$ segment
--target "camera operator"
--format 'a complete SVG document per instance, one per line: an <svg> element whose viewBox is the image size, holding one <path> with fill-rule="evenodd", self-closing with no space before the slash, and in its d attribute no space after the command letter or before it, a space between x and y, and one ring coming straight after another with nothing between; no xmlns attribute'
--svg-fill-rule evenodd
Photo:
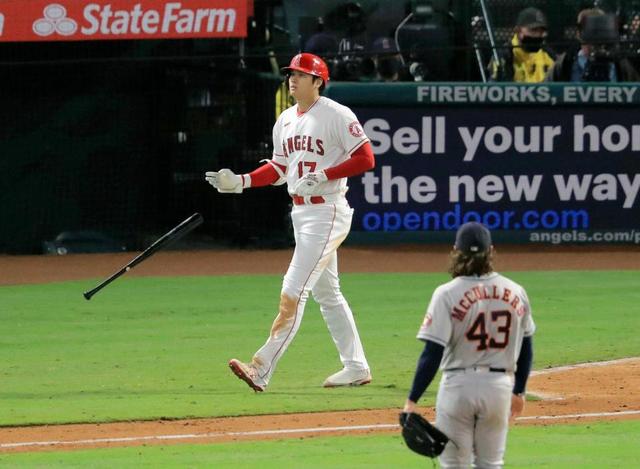
<svg viewBox="0 0 640 469"><path fill-rule="evenodd" d="M616 15L606 15L603 10L596 8L581 10L577 20L579 46L571 48L565 53L559 56L554 65L549 71L545 79L548 82L617 82L640 81L640 76L627 59L620 54L619 43L618 21Z"/></svg>
<svg viewBox="0 0 640 469"><path fill-rule="evenodd" d="M380 37L373 42L370 48L372 55L373 64L375 69L375 74L372 80L385 82L406 81L412 81L413 77L409 73L405 65L401 54L394 40L389 37Z"/></svg>
<svg viewBox="0 0 640 469"><path fill-rule="evenodd" d="M322 58L328 65L330 76L335 79L335 70L333 70L336 58L339 51L339 41L335 33L328 31L321 31L312 35L306 42L302 50L302 51L316 55Z"/></svg>
<svg viewBox="0 0 640 469"><path fill-rule="evenodd" d="M338 53L332 61L331 70L331 77L338 81L360 81L372 76L375 73L373 61L368 57L365 45L346 36L340 40Z"/></svg>
<svg viewBox="0 0 640 469"><path fill-rule="evenodd" d="M373 62L368 57L366 51L367 38L366 23L366 13L358 1L349 1L339 5L327 13L324 19L327 29L335 36L337 43L337 50L332 57L327 57L329 60L328 65L330 70L331 78L337 81L360 81L365 77L371 76L375 73Z"/></svg>

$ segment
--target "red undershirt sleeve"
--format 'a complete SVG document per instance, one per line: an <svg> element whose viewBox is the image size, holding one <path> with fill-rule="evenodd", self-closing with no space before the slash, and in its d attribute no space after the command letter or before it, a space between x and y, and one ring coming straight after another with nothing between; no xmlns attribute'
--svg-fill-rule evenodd
<svg viewBox="0 0 640 469"><path fill-rule="evenodd" d="M250 182L250 187L259 187L266 186L272 184L278 180L280 176L274 167L272 163L266 163L259 167L247 175L242 175L243 179L243 187L249 187L246 180L246 177L249 176Z"/></svg>
<svg viewBox="0 0 640 469"><path fill-rule="evenodd" d="M375 157L371 146L369 142L366 142L356 149L348 160L341 163L336 166L326 169L325 173L328 179L331 180L358 175L375 167Z"/></svg>

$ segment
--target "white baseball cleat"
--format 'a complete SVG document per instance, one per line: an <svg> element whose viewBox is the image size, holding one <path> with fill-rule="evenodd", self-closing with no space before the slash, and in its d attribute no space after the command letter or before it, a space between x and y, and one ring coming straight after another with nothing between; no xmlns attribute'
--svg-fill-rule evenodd
<svg viewBox="0 0 640 469"><path fill-rule="evenodd" d="M254 365L244 363L236 359L231 359L229 362L229 366L236 376L247 383L255 392L262 392L266 389L266 384L260 384L260 380L258 371Z"/></svg>
<svg viewBox="0 0 640 469"><path fill-rule="evenodd" d="M324 382L323 387L355 386L364 385L370 383L372 378L369 369L353 369L343 368L342 370L328 377Z"/></svg>

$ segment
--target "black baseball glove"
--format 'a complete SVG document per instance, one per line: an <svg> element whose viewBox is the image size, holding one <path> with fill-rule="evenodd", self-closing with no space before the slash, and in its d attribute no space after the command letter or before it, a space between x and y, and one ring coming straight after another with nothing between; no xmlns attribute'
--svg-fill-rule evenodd
<svg viewBox="0 0 640 469"><path fill-rule="evenodd" d="M425 419L419 414L402 412L400 415L400 424L402 428L402 435L408 447L415 452L430 458L434 458L440 455L443 451L449 439L446 435Z"/></svg>

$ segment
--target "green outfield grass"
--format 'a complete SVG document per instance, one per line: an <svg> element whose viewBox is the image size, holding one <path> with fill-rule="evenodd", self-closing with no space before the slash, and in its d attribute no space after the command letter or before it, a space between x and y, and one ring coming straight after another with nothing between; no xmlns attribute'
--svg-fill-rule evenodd
<svg viewBox="0 0 640 469"><path fill-rule="evenodd" d="M0 465L4 468L129 468L164 468L209 467L242 469L259 467L265 469L358 468L418 468L433 467L428 459L410 452L404 445L399 434L381 434L373 436L331 437L216 444L160 446L0 455ZM640 432L640 421L536 427L513 427L509 434L506 461L508 468L538 468L543 467L556 469L591 468L628 468L636 466L640 452L637 445L637 436Z"/></svg>
<svg viewBox="0 0 640 469"><path fill-rule="evenodd" d="M343 289L352 306L373 373L373 384L359 388L322 389L323 378L340 368L338 356L315 303L310 301L298 336L282 360L267 393L255 394L227 370L228 358L248 359L266 338L277 308L281 280L280 276L238 276L162 278L121 278L89 302L83 299L81 292L95 285L94 281L0 287L0 312L2 319L0 378L0 425L195 417L367 408L400 407L407 393L421 345L414 339L433 288L448 278L445 274L342 274ZM640 301L640 277L637 271L604 271L600 272L516 272L511 277L527 287L538 327L535 343L535 368L572 363L639 355L637 305ZM433 384L423 400L432 404L436 388Z"/></svg>

